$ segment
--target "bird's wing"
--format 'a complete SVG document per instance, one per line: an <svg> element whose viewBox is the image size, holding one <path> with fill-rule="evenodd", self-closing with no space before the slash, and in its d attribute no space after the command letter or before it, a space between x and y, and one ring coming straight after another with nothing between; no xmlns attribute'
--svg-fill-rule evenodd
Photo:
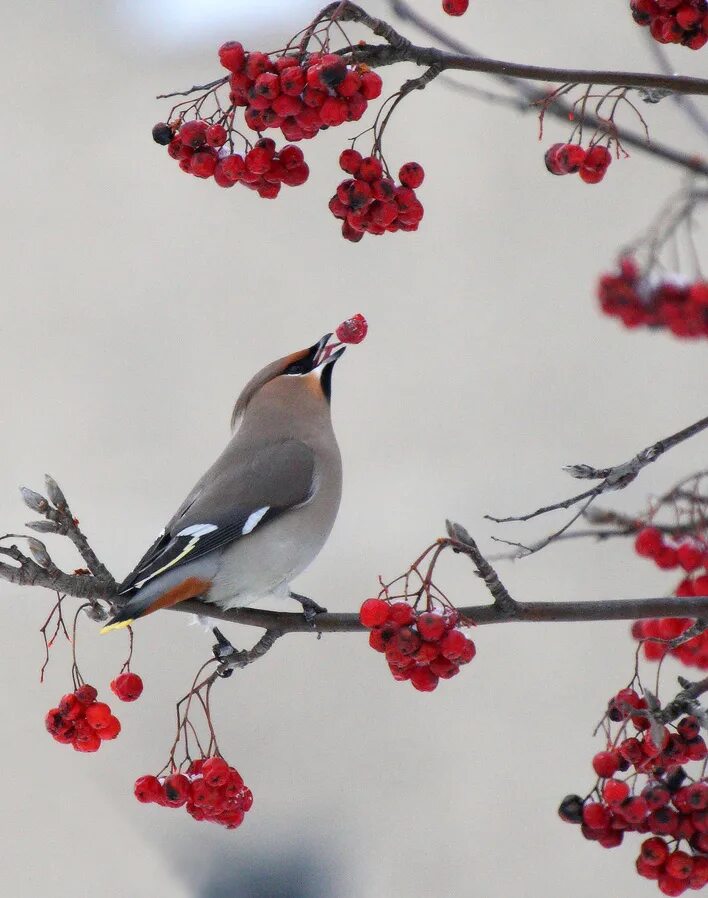
<svg viewBox="0 0 708 898"><path fill-rule="evenodd" d="M279 515L308 501L314 492L315 482L314 454L307 445L296 440L287 440L278 443L243 449L224 455L195 487L163 532L120 586L120 594L133 592L163 573L245 536Z"/></svg>

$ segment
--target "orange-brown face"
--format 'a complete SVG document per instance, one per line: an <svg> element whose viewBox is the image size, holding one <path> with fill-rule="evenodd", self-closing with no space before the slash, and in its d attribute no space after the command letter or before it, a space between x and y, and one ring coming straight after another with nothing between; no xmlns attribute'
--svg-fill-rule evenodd
<svg viewBox="0 0 708 898"><path fill-rule="evenodd" d="M338 348L328 345L332 334L326 334L315 344L309 348L297 351L273 362L256 374L245 387L238 399L232 417L232 428L243 413L254 395L267 383L279 377L300 377L309 388L321 394L329 401L331 393L331 376L334 363L343 353L344 347Z"/></svg>

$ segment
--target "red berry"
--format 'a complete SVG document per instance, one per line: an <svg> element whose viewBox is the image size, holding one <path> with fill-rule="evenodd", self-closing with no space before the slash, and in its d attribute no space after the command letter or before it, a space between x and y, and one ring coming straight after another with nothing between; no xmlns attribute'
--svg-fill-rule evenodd
<svg viewBox="0 0 708 898"><path fill-rule="evenodd" d="M268 170L272 156L265 148L254 147L245 155L245 163L246 169L255 174L262 174Z"/></svg>
<svg viewBox="0 0 708 898"><path fill-rule="evenodd" d="M665 873L661 873L657 880L659 889L664 895L671 896L679 896L683 894L687 887L686 881L677 879Z"/></svg>
<svg viewBox="0 0 708 898"><path fill-rule="evenodd" d="M377 157L369 156L361 159L359 170L357 174L358 178L364 181L369 182L380 180L383 174L383 167L381 162Z"/></svg>
<svg viewBox="0 0 708 898"><path fill-rule="evenodd" d="M97 689L91 685L87 684L83 684L75 690L74 695L83 705L88 705L96 700L98 693Z"/></svg>
<svg viewBox="0 0 708 898"><path fill-rule="evenodd" d="M100 748L101 740L97 732L90 727L85 721L79 721L76 726L74 738L72 743L75 750L81 752L91 753L96 751Z"/></svg>
<svg viewBox="0 0 708 898"><path fill-rule="evenodd" d="M190 796L190 789L191 783L187 776L179 773L174 773L166 777L163 785L164 795L169 806L176 807L180 807L185 804Z"/></svg>
<svg viewBox="0 0 708 898"><path fill-rule="evenodd" d="M649 812L649 806L647 802L643 797L635 796L626 799L621 805L618 812L624 817L624 819L634 827L639 826L646 817Z"/></svg>
<svg viewBox="0 0 708 898"><path fill-rule="evenodd" d="M339 156L339 165L342 170L352 175L357 175L362 159L361 153L353 149L344 149Z"/></svg>
<svg viewBox="0 0 708 898"><path fill-rule="evenodd" d="M183 123L180 127L178 134L182 144L193 149L197 149L205 145L208 126L206 122L199 120L191 120Z"/></svg>
<svg viewBox="0 0 708 898"><path fill-rule="evenodd" d="M425 641L439 641L446 631L444 618L439 614L435 612L424 612L418 616L416 623L421 636Z"/></svg>
<svg viewBox="0 0 708 898"><path fill-rule="evenodd" d="M610 812L604 805L591 802L584 805L582 813L583 822L592 829L602 830L608 826L610 821Z"/></svg>
<svg viewBox="0 0 708 898"><path fill-rule="evenodd" d="M411 188L417 188L423 183L424 177L424 169L418 162L410 162L403 165L399 171L399 181L405 186Z"/></svg>
<svg viewBox="0 0 708 898"><path fill-rule="evenodd" d="M221 124L214 124L207 129L206 136L206 141L209 146L216 148L220 147L227 141L227 131Z"/></svg>
<svg viewBox="0 0 708 898"><path fill-rule="evenodd" d="M210 148L205 148L195 152L191 158L190 163L190 172L197 177L202 178L208 178L212 176L217 164L218 158L214 150Z"/></svg>
<svg viewBox="0 0 708 898"><path fill-rule="evenodd" d="M298 147L290 144L283 146L278 155L280 161L286 169L291 169L304 163L304 156L303 151Z"/></svg>
<svg viewBox="0 0 708 898"><path fill-rule="evenodd" d="M634 546L637 554L646 557L654 557L663 547L663 537L660 531L653 527L645 527L639 532L635 538Z"/></svg>
<svg viewBox="0 0 708 898"><path fill-rule="evenodd" d="M83 716L85 712L85 705L78 699L73 692L62 697L59 703L58 710L65 721L73 721Z"/></svg>
<svg viewBox="0 0 708 898"><path fill-rule="evenodd" d="M241 178L245 171L245 164L243 158L237 154L233 154L224 157L220 160L219 165L224 175L235 183Z"/></svg>
<svg viewBox="0 0 708 898"><path fill-rule="evenodd" d="M447 631L440 641L440 653L446 658L450 660L457 661L465 654L468 640L460 630L454 630Z"/></svg>
<svg viewBox="0 0 708 898"><path fill-rule="evenodd" d="M126 672L121 674L111 682L110 687L113 692L121 701L130 702L137 700L143 692L143 683L140 676L131 672Z"/></svg>
<svg viewBox="0 0 708 898"><path fill-rule="evenodd" d="M416 690L427 692L433 691L437 687L439 679L428 667L422 666L418 666L412 670L410 677L411 683Z"/></svg>
<svg viewBox="0 0 708 898"><path fill-rule="evenodd" d="M87 707L85 715L85 720L93 729L98 730L107 727L112 716L110 707L106 703L96 702Z"/></svg>
<svg viewBox="0 0 708 898"><path fill-rule="evenodd" d="M362 73L360 92L365 100L373 100L380 96L382 89L382 80L376 72L369 70Z"/></svg>
<svg viewBox="0 0 708 898"><path fill-rule="evenodd" d="M226 784L229 778L229 766L221 757L210 757L203 762L202 774L207 785L214 788L218 788Z"/></svg>
<svg viewBox="0 0 708 898"><path fill-rule="evenodd" d="M264 72L256 78L253 87L255 94L269 100L274 100L280 93L280 79L278 74L270 72Z"/></svg>
<svg viewBox="0 0 708 898"><path fill-rule="evenodd" d="M469 0L442 0L442 8L444 12L451 16L455 16L455 17L463 15L467 11L469 4Z"/></svg>
<svg viewBox="0 0 708 898"><path fill-rule="evenodd" d="M615 751L603 751L596 754L593 758L592 763L594 771L599 777L604 778L612 777L615 772L619 769L618 759Z"/></svg>
<svg viewBox="0 0 708 898"><path fill-rule="evenodd" d="M612 161L612 157L607 147L596 145L589 148L586 152L583 167L585 169L605 171Z"/></svg>
<svg viewBox="0 0 708 898"><path fill-rule="evenodd" d="M163 793L162 785L157 777L150 775L145 775L137 779L134 785L134 792L136 799L142 803L155 803L162 797Z"/></svg>
<svg viewBox="0 0 708 898"><path fill-rule="evenodd" d="M366 337L368 330L368 324L365 318L361 313L357 313L351 318L346 320L339 325L336 330L336 338L343 343L356 345L362 342ZM397 603L391 606L380 600L367 600L370 601L380 601L386 608L386 616L381 623L389 619L390 609L402 603ZM365 602L360 612L360 619L366 626L371 626L362 619ZM396 617L391 614L391 619L400 623ZM394 613L399 616L403 613L399 610ZM378 612L382 614L383 610Z"/></svg>
<svg viewBox="0 0 708 898"><path fill-rule="evenodd" d="M641 856L645 863L651 866L659 867L663 866L669 853L668 847L665 841L658 837L651 837L643 842L641 848Z"/></svg>
<svg viewBox="0 0 708 898"><path fill-rule="evenodd" d="M328 97L324 102L320 108L320 117L323 125L334 127L341 125L347 120L347 105L344 99L337 97Z"/></svg>
<svg viewBox="0 0 708 898"><path fill-rule="evenodd" d="M364 601L360 609L359 618L362 625L368 628L378 627L385 623L389 618L389 607L388 603L379 599L373 598ZM338 333L337 337L341 339Z"/></svg>
<svg viewBox="0 0 708 898"><path fill-rule="evenodd" d="M299 65L297 66L290 66L280 73L280 89L282 93L290 96L297 97L302 93L306 83L305 73Z"/></svg>
<svg viewBox="0 0 708 898"><path fill-rule="evenodd" d="M389 619L400 626L406 626L414 622L415 614L412 606L405 602L394 602L389 607ZM349 331L349 327L344 327L351 324L357 317L362 318L366 327L365 319L360 315L339 326L344 329L343 334L348 337ZM337 332L337 338L344 342L341 338Z"/></svg>
<svg viewBox="0 0 708 898"><path fill-rule="evenodd" d="M265 54L258 52L252 52L247 54L245 65L245 73L251 81L255 81L258 76L271 69L271 62L269 57Z"/></svg>
<svg viewBox="0 0 708 898"><path fill-rule="evenodd" d="M240 42L228 41L221 46L218 51L219 59L223 67L232 72L237 72L242 69L245 61L245 52Z"/></svg>
<svg viewBox="0 0 708 898"><path fill-rule="evenodd" d="M629 787L626 782L614 779L608 779L603 786L602 794L605 801L610 805L617 805L624 801L629 796Z"/></svg>
<svg viewBox="0 0 708 898"><path fill-rule="evenodd" d="M578 173L580 177L585 183L592 184L596 184L603 180L605 173L605 169L591 169L583 166L580 169Z"/></svg>
<svg viewBox="0 0 708 898"><path fill-rule="evenodd" d="M678 546L676 551L679 563L684 570L690 572L702 566L703 558L703 553L701 549L695 545L689 542L684 542Z"/></svg>
<svg viewBox="0 0 708 898"><path fill-rule="evenodd" d="M282 180L287 186L299 186L307 181L309 174L309 168L306 162L300 162L285 170Z"/></svg>
<svg viewBox="0 0 708 898"><path fill-rule="evenodd" d="M121 730L120 722L117 717L111 715L106 725L100 728L96 728L96 731L102 741L111 740L117 738Z"/></svg>

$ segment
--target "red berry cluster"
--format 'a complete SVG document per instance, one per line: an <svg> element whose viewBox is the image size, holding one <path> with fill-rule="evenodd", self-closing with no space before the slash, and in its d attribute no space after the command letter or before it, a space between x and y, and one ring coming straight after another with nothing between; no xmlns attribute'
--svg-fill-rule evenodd
<svg viewBox="0 0 708 898"><path fill-rule="evenodd" d="M577 173L585 183L594 184L602 181L612 160L611 153L607 147L595 144L586 150L578 144L562 143L557 143L548 148L545 154L545 164L548 171L557 176Z"/></svg>
<svg viewBox="0 0 708 898"><path fill-rule="evenodd" d="M302 59L297 56L282 55L274 59L261 52L246 52L239 42L226 42L219 50L220 63L230 72L230 99L233 105L245 107L244 117L247 125L258 133L271 128L279 128L287 141L297 141L314 137L323 128L334 127L349 121L358 121L366 111L369 101L381 96L382 81L379 75L365 66L349 66L340 55L329 53L313 53Z"/></svg>
<svg viewBox="0 0 708 898"><path fill-rule="evenodd" d="M622 725L613 740L608 728L608 747L594 756L592 766L599 779L592 793L584 799L577 795L568 795L560 805L559 814L564 821L581 825L582 836L607 848L614 848L622 843L626 831L653 835L642 843L636 867L640 876L656 880L660 891L667 895L680 895L689 888L697 890L708 884L708 782L700 770L692 779L683 766L691 762L702 762L708 755L708 749L700 733L699 720L692 716L684 717L677 726L661 727L661 746L656 745L650 731L649 717L636 713L646 708L646 701L630 688L622 690L609 701L607 720ZM627 729L631 723L636 735L628 735ZM620 773L629 773L625 780L619 777Z"/></svg>
<svg viewBox="0 0 708 898"><path fill-rule="evenodd" d="M653 328L668 328L675 336L683 338L708 337L708 281L700 280L692 282L679 275L660 277L642 274L635 260L629 257L625 257L620 260L618 273L604 274L599 281L598 294L602 311L607 315L618 317L627 328L646 326Z"/></svg>
<svg viewBox="0 0 708 898"><path fill-rule="evenodd" d="M97 701L97 691L92 685L84 684L71 693L63 696L57 707L49 710L45 718L46 729L56 741L65 744L71 744L77 752L95 752L100 748L103 741L115 739L121 731L119 719L113 715L108 705Z"/></svg>
<svg viewBox="0 0 708 898"><path fill-rule="evenodd" d="M704 0L630 0L630 6L634 20L640 25L649 27L653 38L661 44L672 43L681 44L695 50L702 48L708 41L708 2Z"/></svg>
<svg viewBox="0 0 708 898"><path fill-rule="evenodd" d="M463 634L459 627L459 614L453 610L419 612L406 602L393 602L372 598L364 601L359 612L360 622L370 630L369 643L374 650L384 653L394 679L398 681L409 680L415 689L425 692L433 691L437 686L440 678L449 679L459 673L460 666L468 663L476 656L475 644Z"/></svg>
<svg viewBox="0 0 708 898"><path fill-rule="evenodd" d="M253 805L252 791L246 787L239 772L220 757L213 756L192 761L185 773L174 772L164 778L150 775L142 776L135 781L134 796L142 803L154 803L164 807L175 808L185 807L194 820L217 823L233 830L241 825L245 814Z"/></svg>
<svg viewBox="0 0 708 898"><path fill-rule="evenodd" d="M442 8L444 12L451 16L461 16L466 12L469 6L469 0L442 0Z"/></svg>
<svg viewBox="0 0 708 898"><path fill-rule="evenodd" d="M351 318L346 320L339 325L336 330L336 337L341 343L350 344L359 344L364 340L368 332L368 323L365 318L361 313L357 313Z"/></svg>
<svg viewBox="0 0 708 898"><path fill-rule="evenodd" d="M637 555L652 559L658 567L665 570L682 569L687 575L681 581L675 591L676 597L708 596L708 541L697 538L672 539L654 527L645 527L636 536L634 545ZM651 639L673 640L691 627L696 622L689 618L638 619L632 626L632 634L636 640L643 640L643 651L646 658L653 661L662 659L666 654L670 654L688 666L694 666L704 670L708 669L708 630L672 649Z"/></svg>
<svg viewBox="0 0 708 898"><path fill-rule="evenodd" d="M339 155L340 168L352 176L340 183L335 194L329 202L329 208L334 217L343 221L342 236L352 242L359 242L364 234L381 235L387 232L406 231L416 231L425 211L414 190L424 182L424 171L422 166L415 162L406 163L399 170L399 185L395 184L392 178L385 176L381 160L373 156L363 157L355 149L346 149Z"/></svg>
<svg viewBox="0 0 708 898"><path fill-rule="evenodd" d="M245 155L228 151L223 145L227 137L224 127L218 124L209 125L203 120L190 120L181 125L167 146L168 154L179 162L180 168L187 173L203 179L213 178L218 186L228 188L240 184L256 192L263 198L271 199L277 197L283 184L293 187L305 183L309 176L309 169L301 149L289 143L277 151L275 142L270 138L260 138Z"/></svg>
<svg viewBox="0 0 708 898"><path fill-rule="evenodd" d="M118 675L110 684L111 691L122 701L129 702L137 700L143 692L143 682L140 676L134 673L128 671Z"/></svg>

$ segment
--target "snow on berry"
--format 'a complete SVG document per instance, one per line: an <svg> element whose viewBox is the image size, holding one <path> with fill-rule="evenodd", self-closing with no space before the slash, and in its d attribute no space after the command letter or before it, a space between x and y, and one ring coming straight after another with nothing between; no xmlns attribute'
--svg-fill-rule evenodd
<svg viewBox="0 0 708 898"><path fill-rule="evenodd" d="M461 665L469 663L476 653L475 644L459 629L460 615L452 608L418 611L407 602L376 598L364 600L359 613L361 623L370 630L369 644L375 651L385 654L392 675L396 681L409 680L415 689L426 692L436 688L440 679L449 679L457 674Z"/></svg>
<svg viewBox="0 0 708 898"><path fill-rule="evenodd" d="M621 690L610 699L603 724L607 747L593 757L592 766L599 780L588 796L568 795L560 804L559 815L564 822L579 825L584 838L598 843L604 848L617 848L631 832L644 836L635 864L638 875L655 880L662 894L679 895L690 888L697 890L708 884L708 783L702 763L708 752L702 737L698 717L688 716L663 728L660 750L654 743L646 710L647 700L630 687Z"/></svg>
<svg viewBox="0 0 708 898"><path fill-rule="evenodd" d="M663 44L671 43L680 44L694 50L700 49L708 43L708 3L704 0L630 0L629 4L634 21L641 26L648 27L654 40Z"/></svg>
<svg viewBox="0 0 708 898"><path fill-rule="evenodd" d="M88 753L96 751L101 747L102 742L115 739L121 731L120 722L112 713L109 705L97 701L97 690L92 686L85 684L78 687L74 692L63 696L57 707L49 710L45 717L45 727L55 741L65 744L71 744L76 751Z"/></svg>
<svg viewBox="0 0 708 898"><path fill-rule="evenodd" d="M650 271L642 274L636 261L630 257L622 257L617 271L603 275L599 281L598 294L601 309L605 314L619 318L627 329L645 326L654 329L668 329L679 338L693 338L708 337L708 280L693 280L678 274L669 274Z"/></svg>
<svg viewBox="0 0 708 898"><path fill-rule="evenodd" d="M138 778L134 786L134 793L137 800L145 804L151 803L170 808L184 807L187 813L195 820L216 823L230 829L238 829L253 804L253 794L244 784L243 777L220 756L210 756L191 761L183 773L174 767L169 775L161 776L145 775Z"/></svg>

